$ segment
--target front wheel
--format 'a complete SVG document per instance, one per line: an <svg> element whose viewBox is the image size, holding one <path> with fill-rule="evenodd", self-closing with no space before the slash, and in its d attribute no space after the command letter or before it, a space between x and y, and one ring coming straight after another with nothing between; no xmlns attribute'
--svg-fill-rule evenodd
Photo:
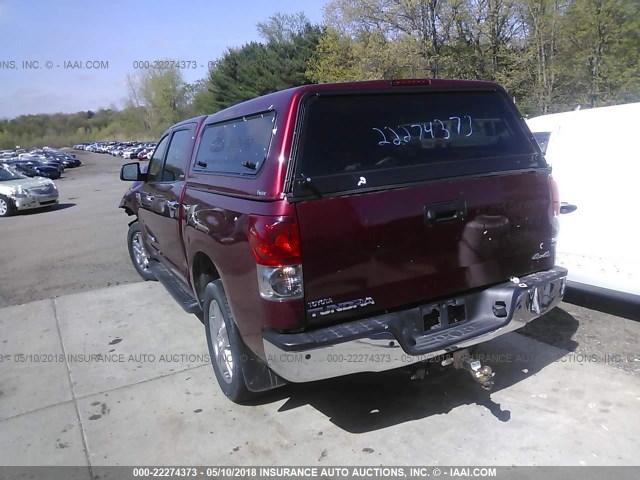
<svg viewBox="0 0 640 480"><path fill-rule="evenodd" d="M14 207L12 203L7 197L0 195L0 217L6 217L12 215L14 211Z"/></svg>
<svg viewBox="0 0 640 480"><path fill-rule="evenodd" d="M234 321L222 284L221 280L217 280L208 284L205 290L203 304L205 328L210 356L214 371L219 385L224 394L231 400L235 402L241 402L250 398L254 395L246 386L243 370L247 364L249 353L241 338Z"/></svg>
<svg viewBox="0 0 640 480"><path fill-rule="evenodd" d="M130 257L135 269L144 280L156 280L155 276L149 268L150 257L144 244L142 239L142 235L139 223L136 221L130 225L127 237L128 249Z"/></svg>

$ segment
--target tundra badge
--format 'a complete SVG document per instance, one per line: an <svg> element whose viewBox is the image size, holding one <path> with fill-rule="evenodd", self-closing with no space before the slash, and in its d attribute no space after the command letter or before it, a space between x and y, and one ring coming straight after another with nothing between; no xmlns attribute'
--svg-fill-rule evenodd
<svg viewBox="0 0 640 480"><path fill-rule="evenodd" d="M308 302L309 313L313 319L319 315L323 316L366 306L376 304L372 297L366 297L364 298L356 299L335 304L333 299L329 298Z"/></svg>

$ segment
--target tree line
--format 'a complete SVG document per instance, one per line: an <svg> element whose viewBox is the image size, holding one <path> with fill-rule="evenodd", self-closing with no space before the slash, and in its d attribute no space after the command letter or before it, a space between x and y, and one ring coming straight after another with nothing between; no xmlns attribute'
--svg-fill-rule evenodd
<svg viewBox="0 0 640 480"><path fill-rule="evenodd" d="M505 86L523 114L529 116L574 109L640 101L640 0L332 0L325 7L323 25L314 25L302 14L277 14L256 26L262 40L229 49L214 64L205 78L191 84L185 82L179 68L149 69L127 76L127 99L124 107L66 114L28 115L0 121L0 149L19 145L65 145L87 141L115 139L155 139L170 125L189 116L212 113L241 101L282 89L310 83L378 79L430 77L493 80Z"/></svg>

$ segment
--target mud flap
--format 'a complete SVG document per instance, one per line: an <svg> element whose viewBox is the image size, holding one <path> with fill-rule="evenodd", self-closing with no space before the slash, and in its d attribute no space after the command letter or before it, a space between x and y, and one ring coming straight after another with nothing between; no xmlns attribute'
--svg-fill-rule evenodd
<svg viewBox="0 0 640 480"><path fill-rule="evenodd" d="M284 385L288 384L288 382L276 374L260 359L245 347L247 353L243 354L241 360L246 362L242 370L246 386L252 392L261 392L277 388Z"/></svg>

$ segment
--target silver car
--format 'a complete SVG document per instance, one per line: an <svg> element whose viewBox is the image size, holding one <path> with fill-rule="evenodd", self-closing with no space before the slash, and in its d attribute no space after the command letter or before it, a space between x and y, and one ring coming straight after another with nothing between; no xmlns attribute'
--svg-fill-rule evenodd
<svg viewBox="0 0 640 480"><path fill-rule="evenodd" d="M0 166L0 217L8 216L19 210L48 207L58 204L59 200L59 195L56 185L49 179L39 177L29 178L8 167L4 167Z"/></svg>

